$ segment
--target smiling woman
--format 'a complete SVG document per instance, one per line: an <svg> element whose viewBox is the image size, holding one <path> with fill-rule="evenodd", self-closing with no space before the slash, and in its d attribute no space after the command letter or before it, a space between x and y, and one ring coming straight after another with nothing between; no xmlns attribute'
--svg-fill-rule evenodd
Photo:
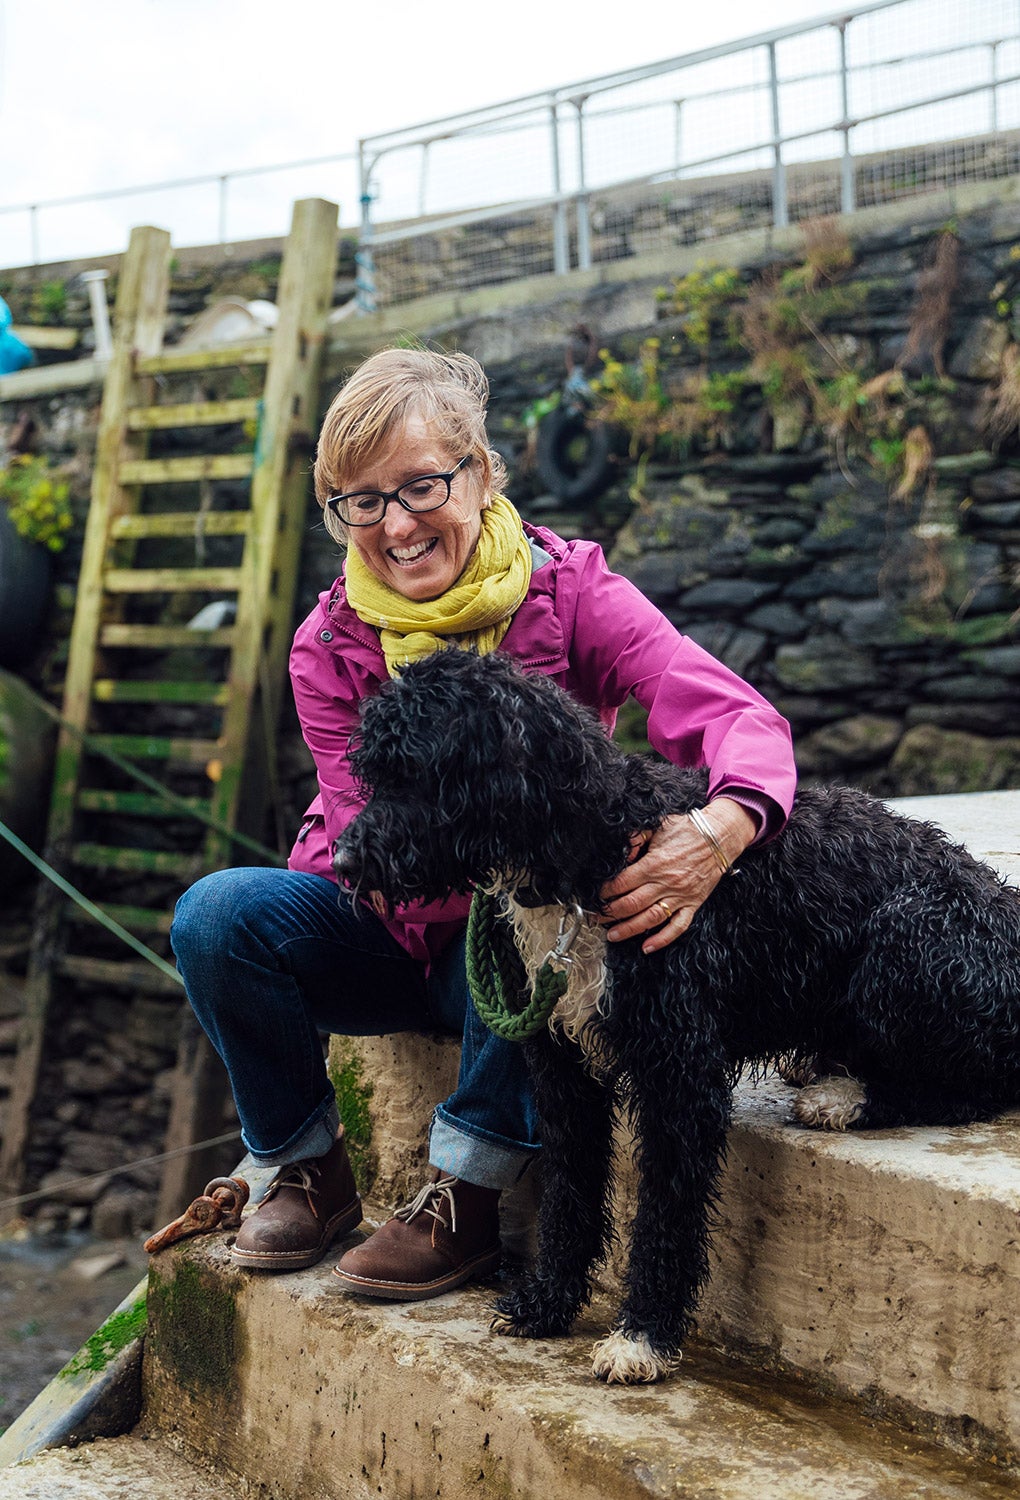
<svg viewBox="0 0 1020 1500"><path fill-rule="evenodd" d="M438 465L449 461L419 418L411 418L388 452L382 455L375 475L361 476L356 494L329 497L325 505L347 528L355 575L361 565L378 580L409 599L429 601L444 593L461 575L479 540L482 513L490 506L476 467L475 476L464 472L474 455L465 455L444 472L434 472ZM396 489L385 491L388 474L402 474Z"/></svg>
<svg viewBox="0 0 1020 1500"><path fill-rule="evenodd" d="M521 1049L485 1028L469 1000L465 957L467 896L388 908L370 892L338 888L333 845L365 803L349 755L362 704L409 663L446 648L509 654L528 670L544 673L598 713L607 731L630 693L648 709L651 743L671 761L711 766L710 800L698 823L678 815L654 830L633 829L632 858L601 891L608 941L635 940L649 953L673 943L746 845L781 828L792 797L794 774L787 725L758 694L677 631L630 583L610 572L599 548L525 523L500 490L506 473L486 434L487 377L468 355L402 349L380 351L354 372L326 413L315 463L315 489L330 533L347 548L346 567L296 633L290 672L303 734L315 760L320 794L309 809L285 871L229 869L199 881L178 905L172 938L191 1004L228 1068L246 1145L258 1161L282 1169L265 1201L243 1224L231 1253L239 1265L276 1271L311 1265L360 1218L360 1204L322 1055L319 1033L378 1034L402 1030L450 1029L463 1038L458 1088L435 1109L429 1139L430 1173L419 1194L368 1240L343 1254L336 1273L349 1291L408 1300L433 1297L493 1268L500 1257L498 1202L539 1151L535 1109ZM393 761L411 796L425 782L407 744L392 744ZM427 808L413 836L428 840Z"/></svg>

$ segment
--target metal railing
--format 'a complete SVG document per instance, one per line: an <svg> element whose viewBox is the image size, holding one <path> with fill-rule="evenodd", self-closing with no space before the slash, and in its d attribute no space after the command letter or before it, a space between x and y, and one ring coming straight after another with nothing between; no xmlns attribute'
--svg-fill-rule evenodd
<svg viewBox="0 0 1020 1500"><path fill-rule="evenodd" d="M765 221L778 226L817 211L818 192L791 203L791 183L813 175L833 178L822 207L849 213L861 202L860 167L876 157L909 150L916 191L946 175L916 156L918 145L951 138L996 139L1020 126L1020 3L1010 0L876 0L870 3L716 47L360 140L359 162L362 217L358 297L365 311L402 295L400 272L414 296L424 279L394 256L380 277L381 251L469 227L545 216L548 251L543 269L559 272L613 257L611 246L596 246L593 199L610 205L622 190L662 185L663 197L728 177L764 179ZM505 256L507 277L529 273ZM452 252L436 285L450 285ZM692 238L710 233L703 223ZM986 175L1002 175L993 162Z"/></svg>
<svg viewBox="0 0 1020 1500"><path fill-rule="evenodd" d="M359 200L358 303L363 310L433 290L487 284L699 241L729 228L788 222L965 180L986 180L1020 169L1020 0L874 0L870 3L730 43L361 140L356 151L94 193L0 206L0 264L15 265L4 228L19 222L36 264L59 242L66 256L97 253L127 234L112 209L131 203L131 224L143 217L170 224L176 243L228 242L281 232L293 196L327 195L352 209Z"/></svg>
<svg viewBox="0 0 1020 1500"><path fill-rule="evenodd" d="M42 264L44 249L50 259L103 253L145 217L152 205L154 219L166 220L182 216L169 195L186 192L189 242L225 245L244 239L285 234L292 201L300 196L329 196L335 201L353 202L356 195L358 153L353 151L110 189L0 206L0 219L18 216L26 233L31 265ZM133 200L139 205L125 224L105 215L90 223L76 216L80 242L70 251L64 239L57 240L57 251L43 241L44 216L51 220L59 211ZM238 202L237 187L248 179L288 176L288 185L267 212L276 218L267 217L265 185L260 186L255 205ZM13 239L0 239L0 264L12 266ZM213 188L207 209L197 208L196 190ZM323 169L331 169L331 181L323 182ZM105 246L96 239L97 234L107 234Z"/></svg>

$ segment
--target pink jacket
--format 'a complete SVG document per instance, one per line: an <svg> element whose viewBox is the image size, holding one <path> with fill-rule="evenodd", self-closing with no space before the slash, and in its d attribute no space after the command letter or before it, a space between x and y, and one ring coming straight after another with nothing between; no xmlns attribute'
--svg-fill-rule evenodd
<svg viewBox="0 0 1020 1500"><path fill-rule="evenodd" d="M566 542L548 530L525 525L536 558L530 588L500 646L529 672L543 672L596 712L611 733L619 708L630 694L649 711L648 737L652 746L676 765L710 767L710 795L747 788L770 800L765 836L779 832L792 803L796 778L788 724L755 690L682 634L627 580L609 571L601 547L586 541ZM349 771L346 747L359 718L359 703L380 689L387 675L376 630L360 621L348 604L342 578L337 580L296 632L289 664L300 725L317 769L320 793L310 806L288 862L290 868L332 878L331 845L363 805ZM402 908L386 925L409 954L428 963L465 924L469 898L454 896L443 902Z"/></svg>

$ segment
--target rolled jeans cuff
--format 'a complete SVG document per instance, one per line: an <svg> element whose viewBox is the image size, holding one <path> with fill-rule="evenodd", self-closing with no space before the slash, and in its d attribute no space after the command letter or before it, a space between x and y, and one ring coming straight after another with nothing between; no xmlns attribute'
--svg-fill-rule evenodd
<svg viewBox="0 0 1020 1500"><path fill-rule="evenodd" d="M444 1115L440 1107L434 1114L429 1137L429 1163L444 1172L477 1186L506 1190L515 1185L525 1170L537 1156L539 1148L513 1144L487 1136L474 1133Z"/></svg>
<svg viewBox="0 0 1020 1500"><path fill-rule="evenodd" d="M253 1159L259 1166L282 1167L295 1162L324 1156L331 1148L339 1130L340 1120L335 1098L331 1097L325 1101L317 1115L282 1147L272 1153L255 1150L242 1131L242 1141Z"/></svg>

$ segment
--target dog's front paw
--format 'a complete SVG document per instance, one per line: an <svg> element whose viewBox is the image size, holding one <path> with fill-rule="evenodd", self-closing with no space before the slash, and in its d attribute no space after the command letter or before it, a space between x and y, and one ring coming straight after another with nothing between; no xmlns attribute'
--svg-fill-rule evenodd
<svg viewBox="0 0 1020 1500"><path fill-rule="evenodd" d="M681 1359L681 1354L666 1355L655 1350L646 1334L628 1335L625 1330L617 1329L593 1347L593 1375L607 1383L635 1384L640 1383L653 1383L667 1376L677 1368Z"/></svg>
<svg viewBox="0 0 1020 1500"><path fill-rule="evenodd" d="M498 1299L494 1305L494 1314L490 1323L490 1331L503 1336L530 1338L541 1338L561 1336L569 1332L578 1309L573 1303L568 1307L519 1289Z"/></svg>
<svg viewBox="0 0 1020 1500"><path fill-rule="evenodd" d="M490 1322L490 1331L500 1336L513 1337L529 1337L533 1336L528 1326L519 1322L513 1317L497 1308L494 1312Z"/></svg>
<svg viewBox="0 0 1020 1500"><path fill-rule="evenodd" d="M798 1123L811 1128L844 1131L861 1118L867 1102L867 1095L862 1085L852 1077L831 1074L800 1090L793 1102L794 1116Z"/></svg>

